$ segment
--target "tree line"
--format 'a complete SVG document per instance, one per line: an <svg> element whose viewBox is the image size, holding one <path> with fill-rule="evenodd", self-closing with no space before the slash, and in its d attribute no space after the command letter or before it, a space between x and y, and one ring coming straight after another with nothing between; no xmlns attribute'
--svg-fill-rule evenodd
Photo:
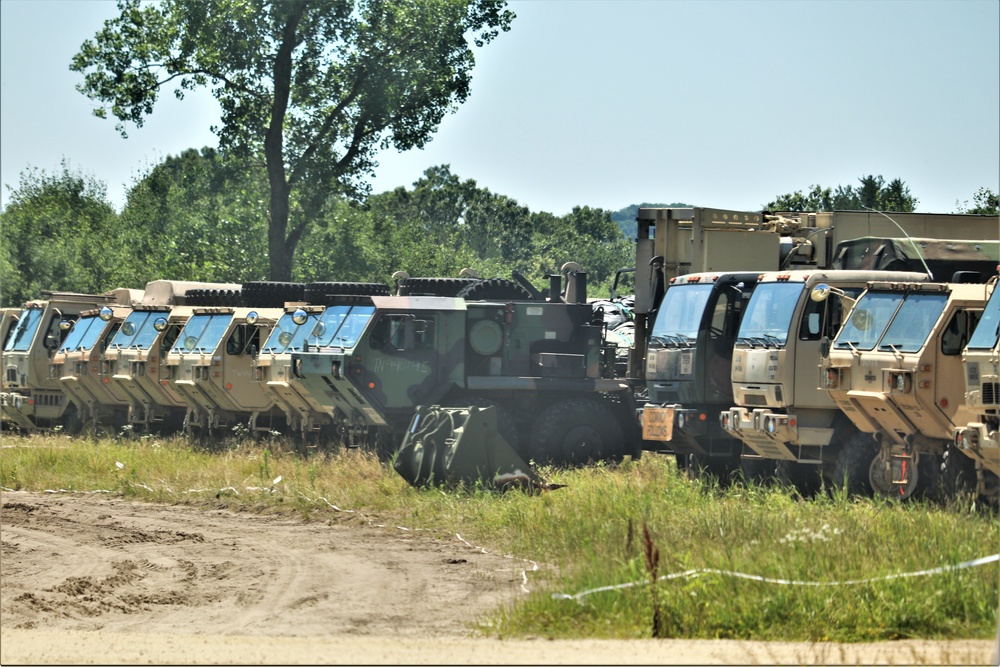
<svg viewBox="0 0 1000 667"><path fill-rule="evenodd" d="M142 288L149 280L164 279L238 283L270 279L267 173L209 147L168 157L131 185L120 213L110 203L104 183L63 163L53 174L35 168L24 171L0 217L0 287L3 306L16 305L47 290L95 293L118 287ZM463 268L472 268L483 278L510 278L516 269L541 289L566 261L577 261L587 273L592 295L608 294L617 270L634 264L634 247L606 210L579 205L566 215L530 211L512 198L492 192L440 165L428 169L413 186L371 195L362 202L332 195L323 214L311 220L297 247L290 280L297 282L328 281L380 282L389 284L394 271L403 270L413 276L456 277Z"/></svg>

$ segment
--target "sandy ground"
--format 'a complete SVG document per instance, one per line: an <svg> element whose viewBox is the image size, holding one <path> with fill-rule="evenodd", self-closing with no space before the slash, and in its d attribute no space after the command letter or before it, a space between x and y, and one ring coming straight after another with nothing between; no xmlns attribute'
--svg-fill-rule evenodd
<svg viewBox="0 0 1000 667"><path fill-rule="evenodd" d="M99 494L0 493L0 664L836 664L995 664L995 641L910 641L861 645L669 640L621 641L498 640L473 637L472 621L489 609L523 595L531 585L531 563L486 552L457 538L442 539L392 526L364 525L360 522L304 523L293 519L166 505L133 503Z"/></svg>

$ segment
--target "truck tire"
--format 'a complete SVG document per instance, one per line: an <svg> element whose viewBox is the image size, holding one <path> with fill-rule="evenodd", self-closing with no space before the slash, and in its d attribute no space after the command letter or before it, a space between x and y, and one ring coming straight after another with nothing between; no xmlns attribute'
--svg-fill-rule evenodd
<svg viewBox="0 0 1000 667"><path fill-rule="evenodd" d="M777 460L775 468L775 477L778 482L795 488L803 498L813 498L822 487L823 480L822 473L819 466L812 464L805 464L789 460Z"/></svg>
<svg viewBox="0 0 1000 667"><path fill-rule="evenodd" d="M500 278L493 278L475 282L464 287L458 292L456 296L469 300L478 300L527 301L532 300L531 294L521 285L512 281Z"/></svg>
<svg viewBox="0 0 1000 667"><path fill-rule="evenodd" d="M572 466L584 465L589 462L603 460L620 461L625 453L624 432L612 410L602 402L589 399L567 399L549 406L535 420L526 454L539 463Z"/></svg>
<svg viewBox="0 0 1000 667"><path fill-rule="evenodd" d="M952 445L949 445L944 452L942 466L942 471L944 490L950 500L964 494L974 494L977 489L977 480L976 465L973 459L963 454Z"/></svg>
<svg viewBox="0 0 1000 667"><path fill-rule="evenodd" d="M285 302L298 302L303 301L305 283L266 281L255 281L241 284L244 304L249 307L282 307Z"/></svg>
<svg viewBox="0 0 1000 667"><path fill-rule="evenodd" d="M435 296L454 297L466 286L480 281L474 278L462 278L408 277L400 280L398 291L399 296Z"/></svg>
<svg viewBox="0 0 1000 667"><path fill-rule="evenodd" d="M886 480L877 467L877 446L871 433L856 431L847 438L834 465L831 482L835 488L842 488L850 495L870 497L874 493L885 494L891 489L891 480Z"/></svg>
<svg viewBox="0 0 1000 667"><path fill-rule="evenodd" d="M313 304L328 305L332 296L345 295L378 296L390 296L390 290L387 285L380 283L352 282L314 282L306 285L303 292L303 297L306 302Z"/></svg>

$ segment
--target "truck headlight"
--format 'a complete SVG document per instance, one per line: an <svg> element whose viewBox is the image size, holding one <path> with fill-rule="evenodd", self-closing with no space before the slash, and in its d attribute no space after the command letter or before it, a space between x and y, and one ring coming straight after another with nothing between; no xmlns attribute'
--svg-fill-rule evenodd
<svg viewBox="0 0 1000 667"><path fill-rule="evenodd" d="M912 377L910 373L903 372L894 374L892 380L892 386L894 390L900 393L907 393L910 391L912 383Z"/></svg>

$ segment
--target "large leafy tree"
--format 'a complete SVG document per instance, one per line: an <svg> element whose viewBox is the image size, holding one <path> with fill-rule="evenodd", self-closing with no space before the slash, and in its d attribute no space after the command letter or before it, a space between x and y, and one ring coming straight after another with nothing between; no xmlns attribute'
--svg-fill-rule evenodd
<svg viewBox="0 0 1000 667"><path fill-rule="evenodd" d="M100 117L112 112L124 137L127 124L142 125L162 90L175 85L175 95L208 85L222 107L221 124L215 128L222 150L250 161L263 154L269 190L268 235L271 279L290 280L295 249L313 220L323 217L340 195L356 196L368 193L365 178L374 170L377 150L392 147L402 150L425 145L445 115L468 98L474 58L469 39L480 47L508 29L514 16L503 0L163 0L155 5L136 0L119 0L119 16L109 21L93 40L85 41L70 67L86 75L80 91L103 105L94 111Z"/></svg>
<svg viewBox="0 0 1000 667"><path fill-rule="evenodd" d="M846 210L860 210L866 208L886 211L907 212L914 211L919 200L910 193L909 189L901 179L897 178L887 183L882 176L867 175L859 178L858 186L851 185L823 188L818 185L812 185L808 192L797 191L779 196L764 206L764 210L803 212Z"/></svg>
<svg viewBox="0 0 1000 667"><path fill-rule="evenodd" d="M267 185L263 168L248 169L212 148L187 149L177 156L169 156L138 179L129 190L126 203L119 220L119 232L127 246L115 266L120 282L137 285L160 278L234 283L265 278L268 269L266 237Z"/></svg>
<svg viewBox="0 0 1000 667"><path fill-rule="evenodd" d="M11 190L10 201L0 215L0 285L4 305L17 304L27 299L39 297L42 290L54 290L99 293L115 287L110 270L118 243L116 229L117 215L107 196L106 185L93 177L74 169L64 159L59 170L51 173L33 167L21 173L19 185Z"/></svg>

